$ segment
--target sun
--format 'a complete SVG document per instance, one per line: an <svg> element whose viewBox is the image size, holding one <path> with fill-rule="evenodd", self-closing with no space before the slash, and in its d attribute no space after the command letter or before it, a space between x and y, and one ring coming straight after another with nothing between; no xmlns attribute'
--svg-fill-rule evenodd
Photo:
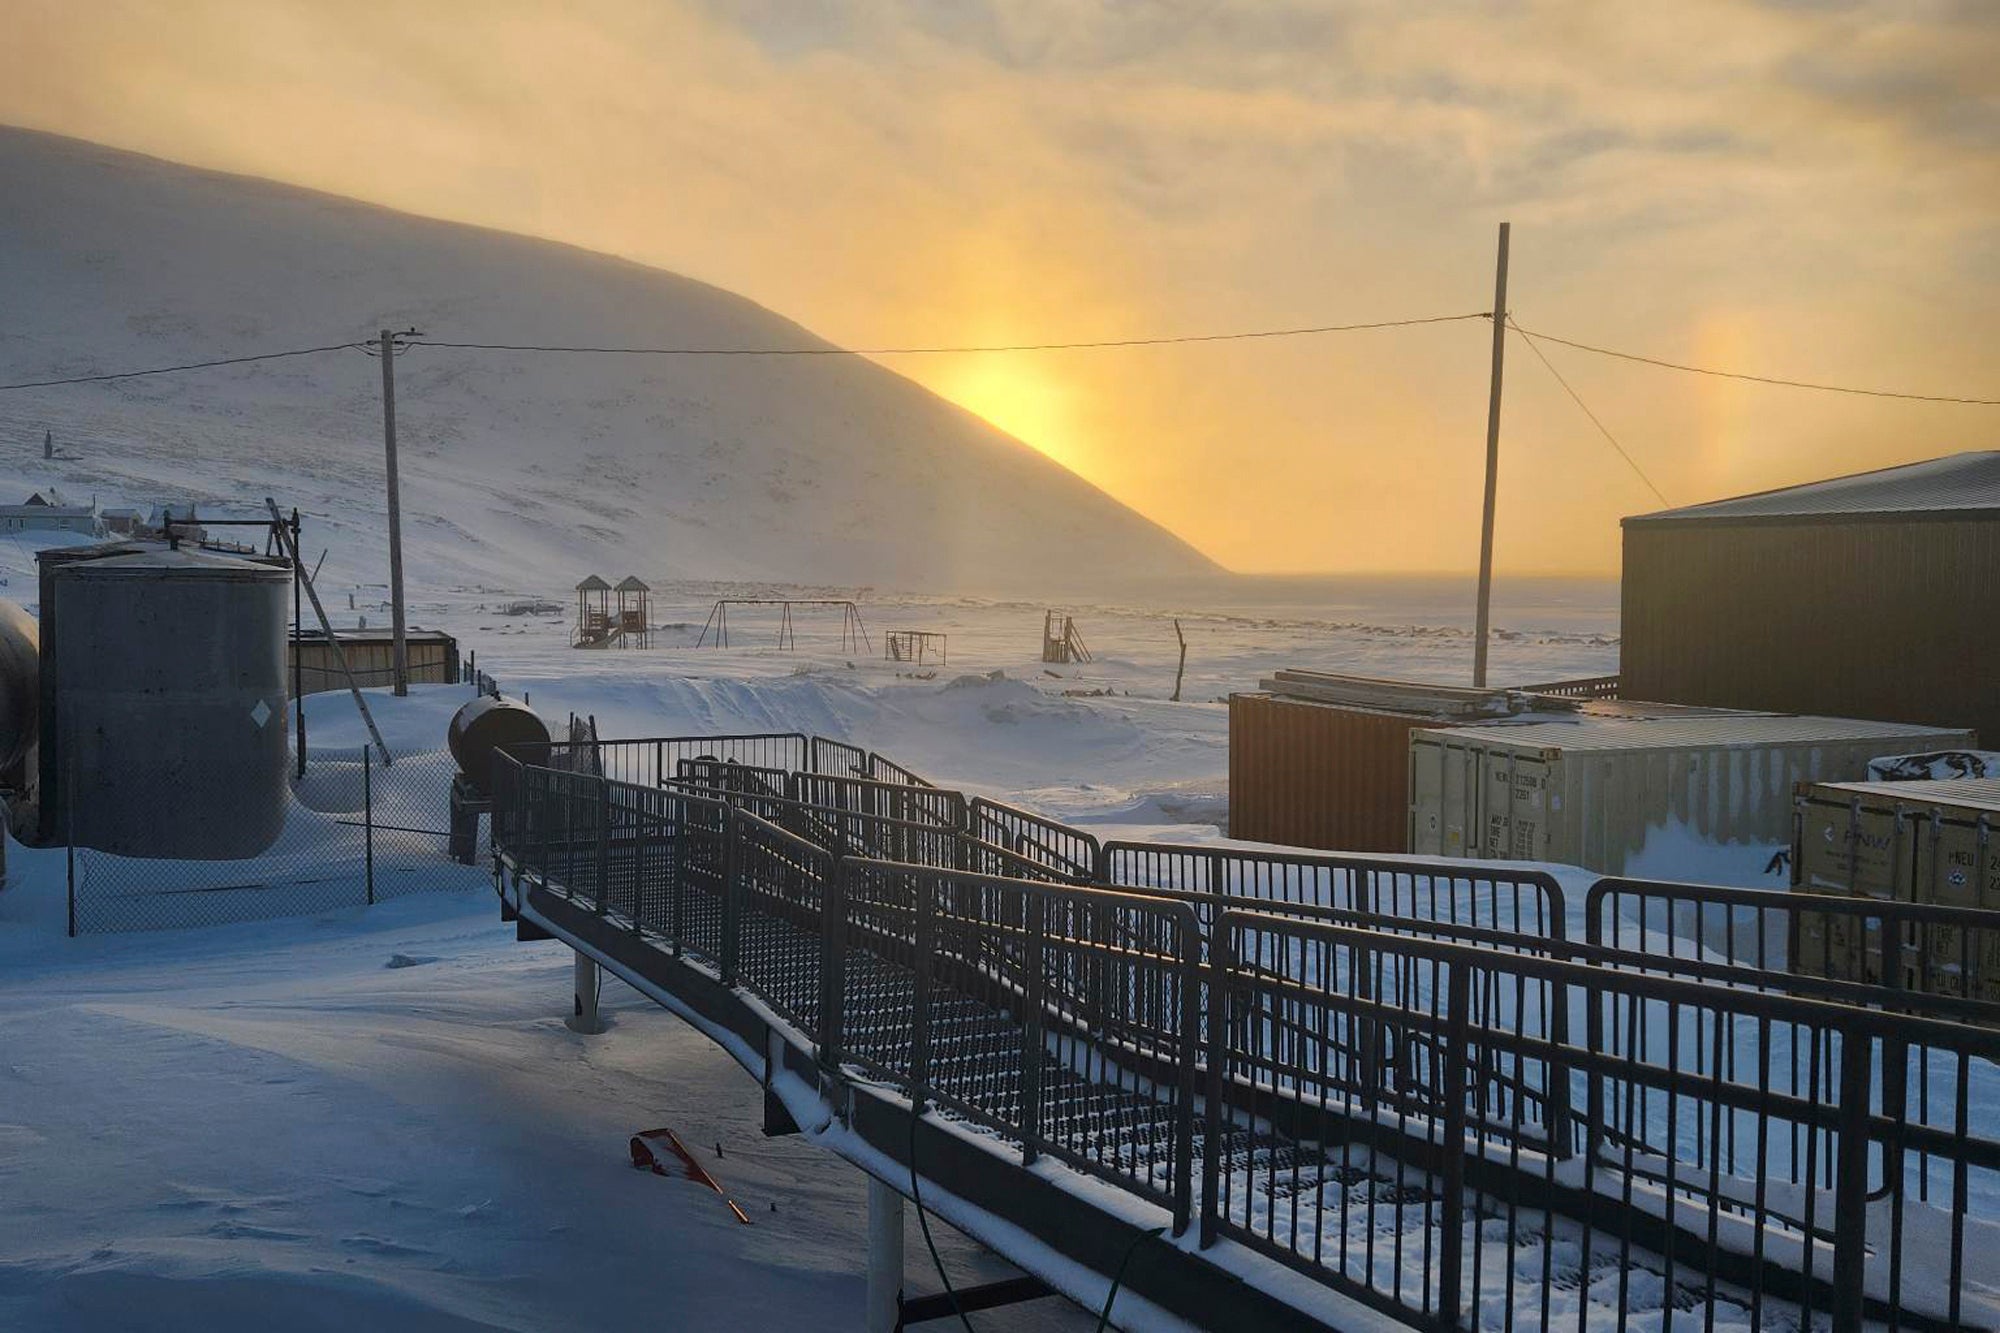
<svg viewBox="0 0 2000 1333"><path fill-rule="evenodd" d="M1073 471L1084 461L1079 424L1080 395L1075 387L1026 359L1030 354L988 353L955 358L951 363L935 367L924 377L929 387Z"/></svg>

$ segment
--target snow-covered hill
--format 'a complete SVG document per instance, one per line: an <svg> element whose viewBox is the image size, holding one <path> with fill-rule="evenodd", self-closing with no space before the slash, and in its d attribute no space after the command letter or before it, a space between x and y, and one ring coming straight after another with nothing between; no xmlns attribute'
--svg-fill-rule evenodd
<svg viewBox="0 0 2000 1333"><path fill-rule="evenodd" d="M1025 591L1205 573L1213 567L1184 543L1016 440L881 366L858 358L528 356L418 349L397 362L405 518L414 593L427 583L559 589L584 572ZM553 243L419 218L271 182L211 173L36 132L0 130L0 384L368 338L380 327L416 327L441 340L666 346L826 346L808 331L740 297L683 277ZM358 581L383 577L379 365L355 351L176 376L0 394L0 490L51 483L113 503L252 501L270 492L311 515L310 543L333 546L329 573ZM67 459L42 463L43 430L52 430ZM839 237L800 236L839 263Z"/></svg>

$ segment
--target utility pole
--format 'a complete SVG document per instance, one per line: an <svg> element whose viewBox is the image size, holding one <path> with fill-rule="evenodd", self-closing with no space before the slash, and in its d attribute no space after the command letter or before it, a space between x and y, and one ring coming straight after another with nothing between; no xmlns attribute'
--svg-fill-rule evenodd
<svg viewBox="0 0 2000 1333"><path fill-rule="evenodd" d="M1486 441L1486 459L1476 620L1473 683L1476 688L1487 685L1487 672L1493 549L1499 451L1499 432L1507 309L1506 300L1510 223L1499 223L1495 295L1491 318L1493 326L1489 412Z"/></svg>
<svg viewBox="0 0 2000 1333"><path fill-rule="evenodd" d="M393 363L395 352L395 335L389 329L381 329L379 337L379 356L382 372L384 436L387 486L387 503L393 643L392 652L394 694L400 697L408 694L404 589L401 544Z"/></svg>

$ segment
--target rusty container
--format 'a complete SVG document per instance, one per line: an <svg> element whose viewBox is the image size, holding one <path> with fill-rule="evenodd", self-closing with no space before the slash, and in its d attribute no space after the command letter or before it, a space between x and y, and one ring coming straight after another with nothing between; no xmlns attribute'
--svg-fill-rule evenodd
<svg viewBox="0 0 2000 1333"><path fill-rule="evenodd" d="M1324 702L1258 691L1231 695L1229 703L1229 836L1239 839L1352 852L1406 852L1409 812L1409 739L1412 729L1452 725L1453 719L1432 715Z"/></svg>

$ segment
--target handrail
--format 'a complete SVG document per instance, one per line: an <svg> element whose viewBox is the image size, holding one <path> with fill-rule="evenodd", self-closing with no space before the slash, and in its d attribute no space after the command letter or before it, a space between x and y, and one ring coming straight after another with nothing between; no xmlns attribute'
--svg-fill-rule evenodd
<svg viewBox="0 0 2000 1333"><path fill-rule="evenodd" d="M1521 1199L1603 1236L1608 1207L1672 1289L1676 1253L1708 1282L1749 1283L1803 1309L1826 1300L1842 1333L1888 1309L1913 1328L1960 1316L1879 1283L1929 1231L1903 1213L1935 1195L1964 1226L1971 1171L1983 1191L2000 1172L2000 1142L1947 1107L1907 1115L1904 1051L1946 1061L1960 1086L2000 1059L2000 1004L1833 977L1802 976L1711 954L1650 953L1605 943L1602 916L1618 894L1677 894L1718 907L1959 928L2000 926L2000 912L1631 880L1598 880L1585 899L1585 940L1567 938L1560 885L1546 872L1363 857L1299 856L1196 845L1105 843L1107 879L1117 851L1157 850L1203 869L1189 887L1052 882L1048 865L975 836L977 817L946 825L673 780L662 786L527 764L509 753L495 767L493 854L670 953L694 952L797 1028L830 1078L853 1064L903 1085L914 1108L942 1105L1017 1142L1024 1165L1046 1154L1171 1210L1177 1227L1200 1215L1204 1246L1226 1233L1392 1313L1452 1326L1482 1281L1468 1198ZM1401 1285L1385 1292L1278 1225L1252 1192L1304 1188L1326 1210L1329 1174L1353 1150L1379 1154L1432 1184L1421 1311ZM941 865L858 854L810 835L848 820L876 831L874 848L936 838ZM1234 894L1233 869L1270 865L1296 876L1296 900ZM1370 878L1442 880L1428 916ZM1514 898L1514 912L1452 908L1465 884ZM1734 1182L1739 1160L1781 1176L1770 1199ZM920 799L970 811L1006 808L931 788ZM1892 1238L1864 1219L1871 1199L1898 1218ZM1734 1236L1747 1219L1759 1240L1753 1263ZM1609 1201L1588 1183L1610 1172L1623 1184Z"/></svg>

